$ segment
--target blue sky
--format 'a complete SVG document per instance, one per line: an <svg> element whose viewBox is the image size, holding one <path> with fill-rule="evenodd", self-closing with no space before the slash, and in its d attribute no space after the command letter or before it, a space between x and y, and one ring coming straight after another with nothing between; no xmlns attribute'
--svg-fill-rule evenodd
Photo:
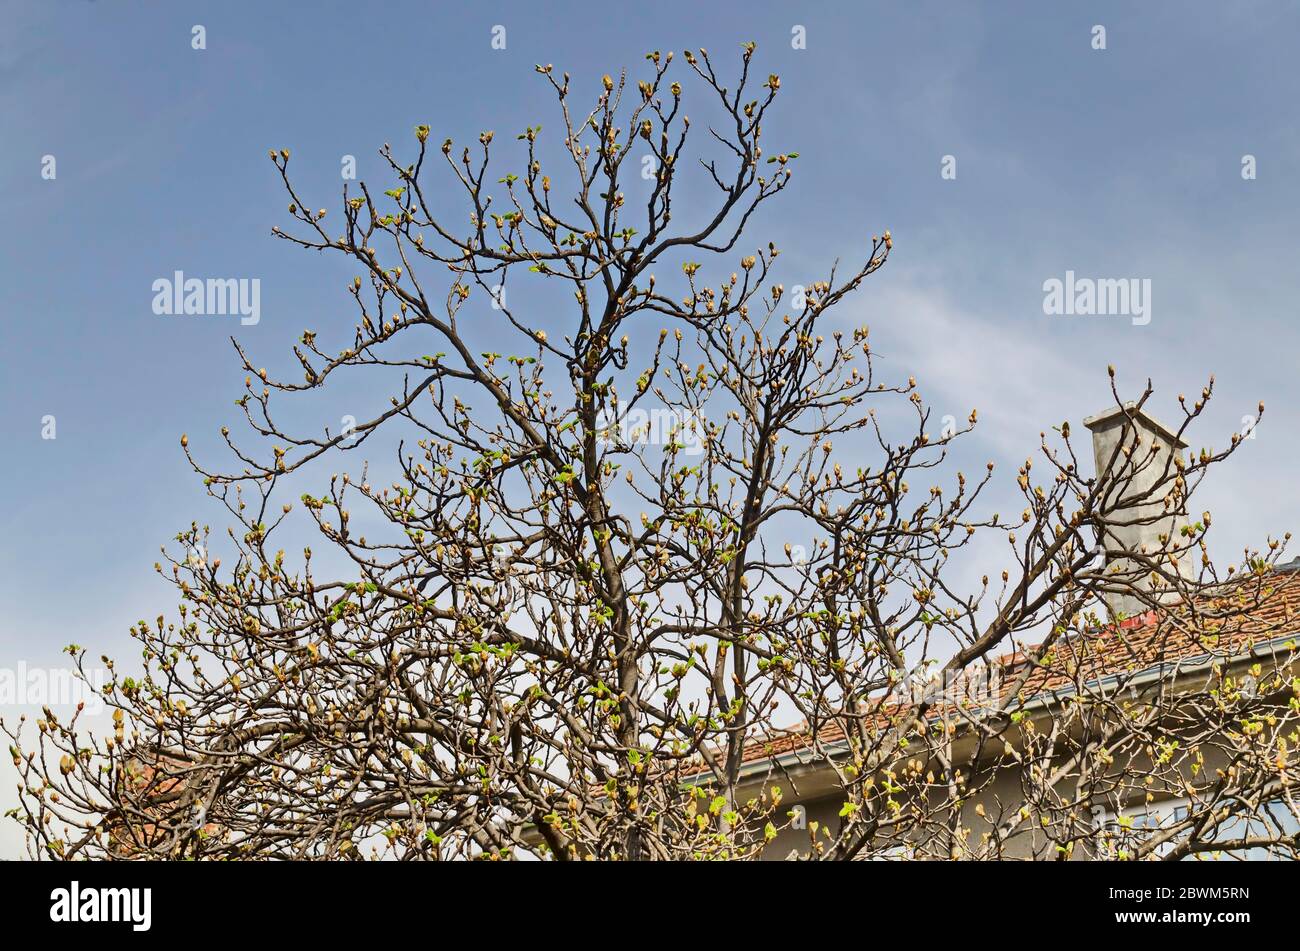
<svg viewBox="0 0 1300 951"><path fill-rule="evenodd" d="M1300 343L1295 209L1300 206L1300 74L1293 68L1300 9L1289 3L841 3L804 11L780 2L619 4L593 19L591 4L128 2L118 0L0 2L0 182L8 209L0 267L6 342L0 353L0 528L0 667L55 665L70 640L118 656L130 654L129 624L173 609L171 590L151 570L160 546L192 520L226 524L180 455L181 431L201 450L222 423L234 424L243 377L227 338L233 334L263 363L281 368L302 328L352 324L343 289L352 269L271 238L270 227L286 222L284 196L265 150L291 147L296 181L337 215L341 156L356 155L360 179L382 182L380 144L409 144L412 125L429 123L435 142L556 121L552 101L533 64L553 63L593 92L601 74L640 68L646 50L708 47L723 67L737 63L741 41L758 42L757 69L782 76L782 93L764 138L801 154L793 185L754 220L752 244L777 242L789 284L839 258L857 262L885 227L896 239L891 262L830 320L871 325L883 371L916 378L937 415L980 409L982 424L962 452L1015 471L1048 425L1078 420L1108 405L1108 362L1129 395L1153 378L1155 414L1175 423L1177 392L1195 393L1214 372L1218 395L1197 435L1220 448L1261 398L1269 407L1257 434L1205 490L1223 559L1300 523L1294 476L1300 409L1293 366ZM155 316L151 283L179 269L193 275L261 279L261 322ZM1152 322L1044 315L1043 281L1066 274L1151 280ZM0 829L0 855L13 850L16 830ZM1255 156L1257 179L1242 180L1242 156ZM191 49L193 25L205 26L207 49ZM57 418L57 439L41 439L44 416ZM940 177L943 156L956 157L956 179ZM491 48L493 26L506 27L506 49ZM55 156L58 177L42 179L43 156ZM1106 27L1106 50L1091 48L1096 24ZM792 49L794 26L806 28L807 49ZM372 393L344 393L360 406Z"/></svg>

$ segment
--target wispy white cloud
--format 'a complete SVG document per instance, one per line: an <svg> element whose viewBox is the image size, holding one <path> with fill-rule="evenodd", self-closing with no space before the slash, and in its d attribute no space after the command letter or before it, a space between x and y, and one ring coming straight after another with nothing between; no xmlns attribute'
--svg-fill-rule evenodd
<svg viewBox="0 0 1300 951"><path fill-rule="evenodd" d="M871 296L869 321L857 314L851 322L871 324L875 350L886 365L915 375L924 396L940 416L950 414L962 421L972 408L979 410L978 438L1007 459L1022 458L1037 445L1038 433L1047 426L1101 408L1104 391L1098 385L1099 376L1104 380L1104 368L1086 368L1072 361L1043 335L975 305L962 305L943 289L906 275Z"/></svg>

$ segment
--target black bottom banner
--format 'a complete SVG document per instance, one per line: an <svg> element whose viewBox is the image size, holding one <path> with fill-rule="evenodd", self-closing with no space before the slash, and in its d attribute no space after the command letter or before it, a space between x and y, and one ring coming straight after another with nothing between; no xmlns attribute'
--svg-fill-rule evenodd
<svg viewBox="0 0 1300 951"><path fill-rule="evenodd" d="M642 935L661 928L671 940L682 927L696 933L704 910L716 939L741 938L769 928L774 918L823 922L829 914L862 935L882 926L920 929L931 938L977 937L983 928L1020 931L1042 925L1044 935L1177 934L1181 941L1191 929L1220 941L1259 926L1282 928L1293 881L1286 863L1201 862L1141 865L1071 862L1042 865L880 862L836 866L798 863L658 865L654 864L418 863L9 863L1 865L7 932L79 939L111 936L172 941L225 934L237 940L339 938L352 933L390 940L407 936L440 942L464 935L541 937L551 924L581 925L614 934L636 919Z"/></svg>

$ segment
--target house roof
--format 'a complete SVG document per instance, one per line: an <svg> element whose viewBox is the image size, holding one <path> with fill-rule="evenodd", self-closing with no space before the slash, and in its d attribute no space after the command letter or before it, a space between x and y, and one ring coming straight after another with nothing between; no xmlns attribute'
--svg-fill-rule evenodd
<svg viewBox="0 0 1300 951"><path fill-rule="evenodd" d="M1251 576L1191 602L1129 618L1103 629L1058 640L1038 662L1034 661L1037 645L1002 655L991 662L988 694L981 703L965 702L961 705L975 716L982 710L1020 707L1070 693L1085 685L1100 685L1111 679L1123 680L1150 673L1158 677L1172 677L1191 667L1267 653L1300 632L1300 557L1261 576ZM842 718L828 719L814 735L807 721L750 742L744 751L741 762L749 765L836 745L845 739ZM868 716L883 730L914 716L915 703L893 701L880 703ZM956 702L946 699L929 705L925 714L933 719L956 712Z"/></svg>

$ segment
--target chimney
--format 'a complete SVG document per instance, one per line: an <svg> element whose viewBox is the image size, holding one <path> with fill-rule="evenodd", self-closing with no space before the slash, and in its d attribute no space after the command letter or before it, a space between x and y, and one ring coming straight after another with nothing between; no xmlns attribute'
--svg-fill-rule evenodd
<svg viewBox="0 0 1300 951"><path fill-rule="evenodd" d="M1188 523L1183 495L1171 492L1179 472L1174 462L1187 447L1176 433L1130 401L1083 420L1092 435L1096 471L1105 488L1099 504L1101 542L1105 549L1105 574L1128 587L1151 590L1153 561L1168 575L1194 577L1187 541L1180 532ZM1131 616L1145 612L1151 606L1129 592L1118 589L1103 594L1103 599L1113 613ZM1170 591L1151 594L1153 600L1168 600L1177 595ZM1147 555L1151 561L1134 560L1133 555Z"/></svg>

